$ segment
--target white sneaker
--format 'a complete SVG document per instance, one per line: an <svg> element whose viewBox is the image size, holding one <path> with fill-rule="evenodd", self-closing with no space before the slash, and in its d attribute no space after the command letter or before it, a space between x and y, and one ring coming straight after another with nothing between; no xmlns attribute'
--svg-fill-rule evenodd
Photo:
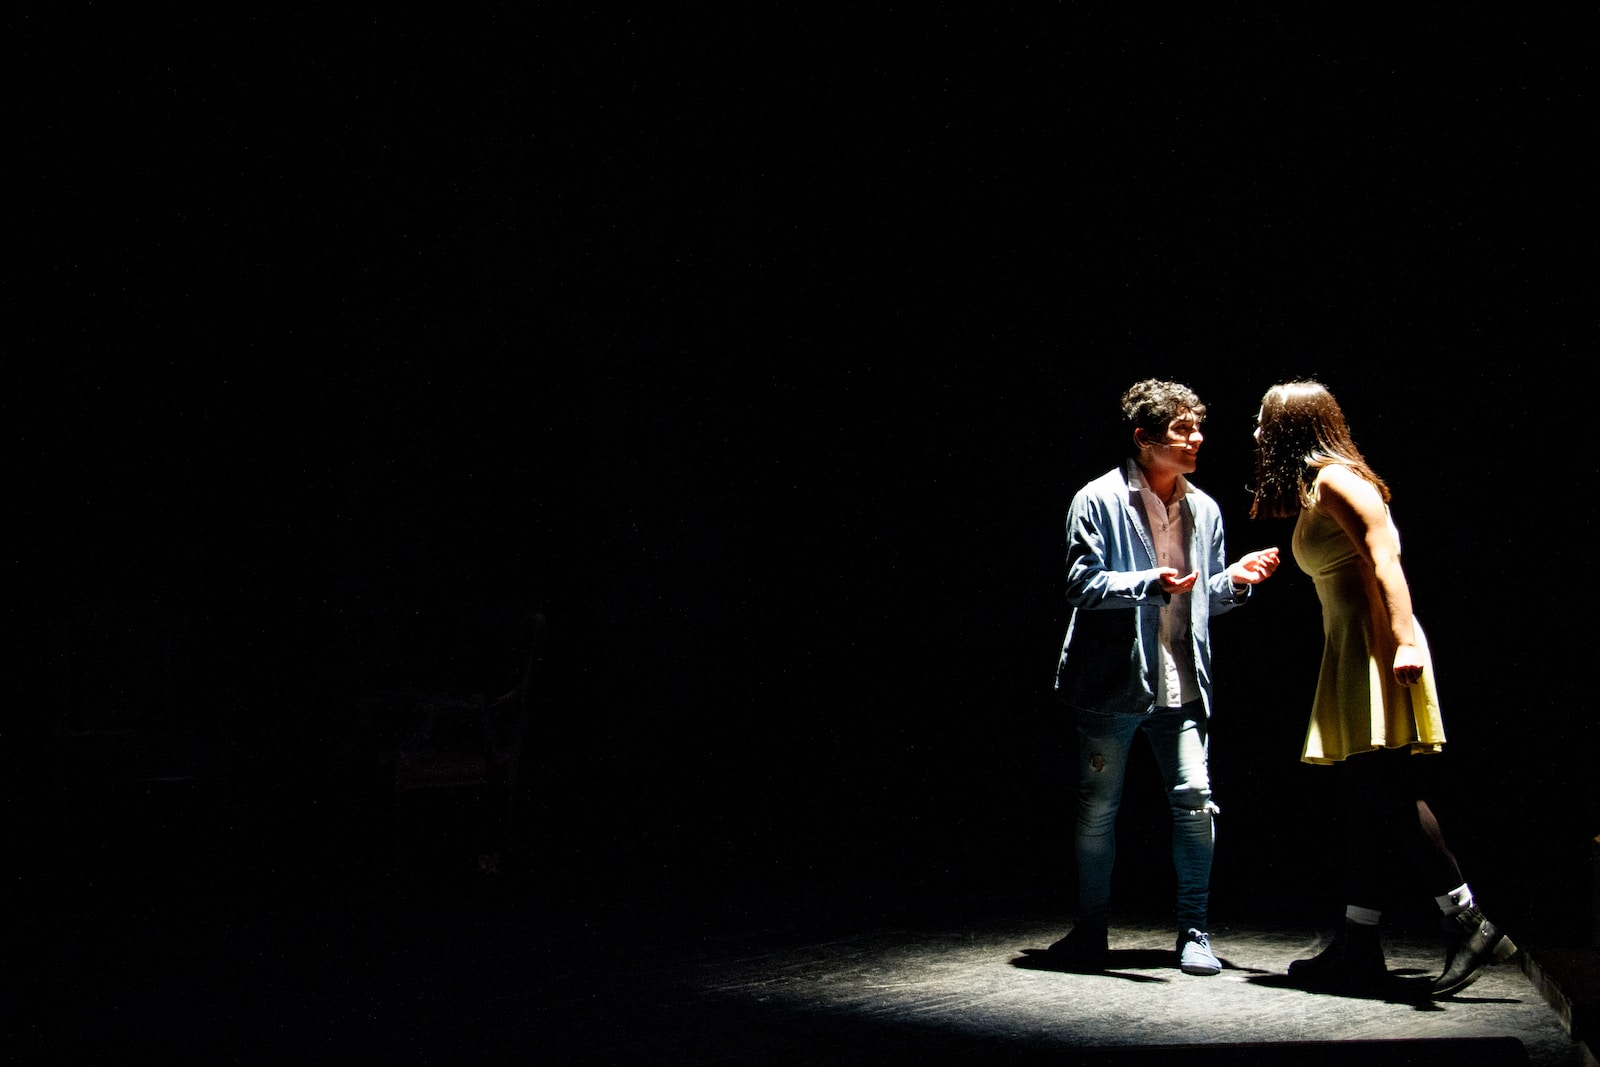
<svg viewBox="0 0 1600 1067"><path fill-rule="evenodd" d="M1208 935L1204 932L1191 928L1179 934L1176 947L1180 957L1179 967L1182 972L1193 975L1210 976L1220 973L1221 965L1209 946Z"/></svg>

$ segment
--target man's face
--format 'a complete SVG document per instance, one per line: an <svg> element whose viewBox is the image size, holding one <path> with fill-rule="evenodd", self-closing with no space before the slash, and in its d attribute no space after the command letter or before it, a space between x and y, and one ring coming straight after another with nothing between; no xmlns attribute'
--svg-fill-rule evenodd
<svg viewBox="0 0 1600 1067"><path fill-rule="evenodd" d="M1147 458L1150 469L1161 473L1192 474L1196 468L1198 452L1203 440L1199 422L1192 412L1184 411L1168 423L1164 434L1146 437L1150 447L1143 450L1143 458Z"/></svg>

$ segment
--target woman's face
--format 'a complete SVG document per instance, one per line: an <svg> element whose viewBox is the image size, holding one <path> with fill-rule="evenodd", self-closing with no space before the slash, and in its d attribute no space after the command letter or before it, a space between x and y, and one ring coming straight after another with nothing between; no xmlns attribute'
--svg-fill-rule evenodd
<svg viewBox="0 0 1600 1067"><path fill-rule="evenodd" d="M1270 390L1263 398L1257 412L1253 437L1258 447L1263 445L1269 422L1277 427L1277 421L1282 415L1284 410L1281 396L1275 390ZM1269 402L1273 402L1273 411L1269 413L1268 408Z"/></svg>

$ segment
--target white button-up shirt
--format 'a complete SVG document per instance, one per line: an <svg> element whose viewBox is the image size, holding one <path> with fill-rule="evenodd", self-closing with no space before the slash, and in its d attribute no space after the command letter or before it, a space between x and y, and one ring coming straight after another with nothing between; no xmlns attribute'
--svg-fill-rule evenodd
<svg viewBox="0 0 1600 1067"><path fill-rule="evenodd" d="M1154 682L1154 705L1160 707L1175 707L1200 699L1191 638L1191 593L1170 596L1159 614L1159 644ZM1189 574L1188 545L1184 533L1181 508L1188 486L1185 478L1179 475L1171 504L1164 502L1150 489L1138 464L1129 464L1133 468L1128 483L1139 495L1150 526L1157 566L1174 568L1180 576Z"/></svg>

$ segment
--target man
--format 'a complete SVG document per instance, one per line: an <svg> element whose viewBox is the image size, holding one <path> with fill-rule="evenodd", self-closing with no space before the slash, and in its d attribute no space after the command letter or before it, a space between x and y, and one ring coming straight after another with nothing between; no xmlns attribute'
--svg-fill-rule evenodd
<svg viewBox="0 0 1600 1067"><path fill-rule="evenodd" d="M1212 976L1221 970L1206 931L1215 813L1208 773L1208 720L1211 708L1209 618L1239 605L1278 566L1277 548L1261 549L1226 567L1221 516L1217 503L1186 480L1195 471L1206 409L1192 390L1175 382L1147 379L1126 390L1120 405L1135 454L1121 466L1090 482L1075 495L1067 516L1067 600L1072 610L1055 680L1058 694L1077 713L1079 783L1075 841L1080 897L1079 922L1048 952L1065 970L1104 970L1108 959L1108 927L1115 824L1127 765L1136 733L1146 735L1160 768L1172 816L1173 855L1177 878L1177 954L1181 971Z"/></svg>

